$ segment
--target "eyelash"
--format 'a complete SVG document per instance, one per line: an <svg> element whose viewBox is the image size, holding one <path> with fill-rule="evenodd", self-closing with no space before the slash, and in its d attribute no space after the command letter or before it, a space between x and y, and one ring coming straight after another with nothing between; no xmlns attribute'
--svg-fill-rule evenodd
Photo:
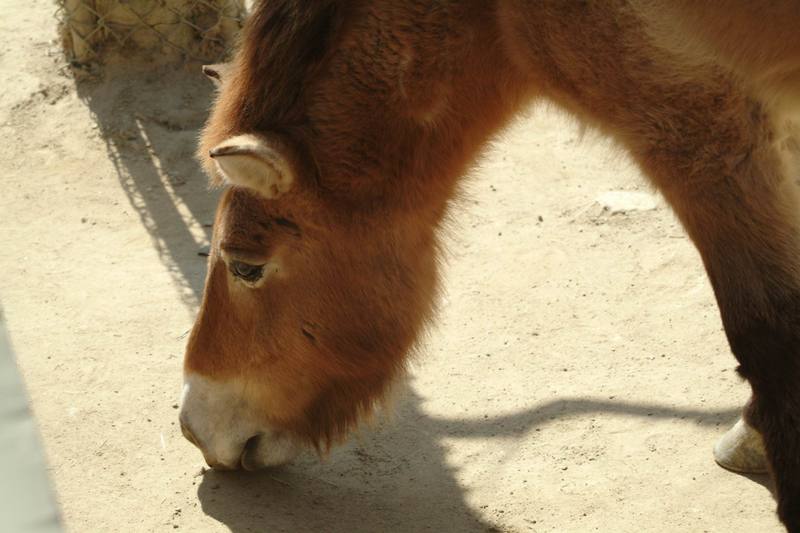
<svg viewBox="0 0 800 533"><path fill-rule="evenodd" d="M229 270L233 276L249 283L255 283L263 277L263 273L264 265L254 265L235 260L231 260L228 265Z"/></svg>

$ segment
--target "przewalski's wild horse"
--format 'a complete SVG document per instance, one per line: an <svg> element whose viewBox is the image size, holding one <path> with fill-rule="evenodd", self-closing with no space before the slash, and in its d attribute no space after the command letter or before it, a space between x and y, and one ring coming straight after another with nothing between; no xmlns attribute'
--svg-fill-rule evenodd
<svg viewBox="0 0 800 533"><path fill-rule="evenodd" d="M324 449L341 439L382 397L404 368L407 355L432 312L437 288L437 232L461 178L489 140L516 112L536 99L548 99L614 138L632 157L669 202L699 250L715 292L728 340L753 393L743 419L717 446L717 460L733 469L757 470L762 435L769 467L776 481L779 516L790 531L800 531L800 209L796 193L797 168L787 164L782 114L786 101L800 94L800 4L797 0L696 2L692 0L459 1L387 0L266 0L257 5L245 28L240 49L223 73L208 70L221 80L218 98L201 140L200 156L214 183L228 185L218 208L203 304L187 347L181 426L213 467L250 469L285 462L305 443Z"/></svg>

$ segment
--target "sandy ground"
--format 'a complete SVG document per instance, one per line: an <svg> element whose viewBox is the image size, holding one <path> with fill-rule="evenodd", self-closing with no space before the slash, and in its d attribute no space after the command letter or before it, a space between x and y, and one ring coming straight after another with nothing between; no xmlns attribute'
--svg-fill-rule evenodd
<svg viewBox="0 0 800 533"><path fill-rule="evenodd" d="M257 474L202 472L201 454L182 438L176 422L182 350L198 304L206 264L196 252L208 241L215 200L192 157L195 137L206 113L212 87L194 70L162 71L117 78L106 84L77 83L61 68L51 2L32 0L21 10L13 0L6 0L0 24L0 121L3 192L0 196L0 299L38 419L65 523L71 531L481 531L684 531L779 532L768 480L730 474L715 465L710 451L716 439L735 421L748 389L736 378L713 300L698 257L668 209L647 190L640 175L603 140L590 135L581 141L577 125L549 109L534 109L502 137L469 182L469 198L454 209L443 309L392 419L362 433L323 462L308 454L289 467ZM645 205L619 212L602 206L609 191L640 192Z"/></svg>

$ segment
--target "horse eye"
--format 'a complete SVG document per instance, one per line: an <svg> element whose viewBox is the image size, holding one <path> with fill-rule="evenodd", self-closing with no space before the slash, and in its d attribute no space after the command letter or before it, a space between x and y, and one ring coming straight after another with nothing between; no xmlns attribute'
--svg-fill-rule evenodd
<svg viewBox="0 0 800 533"><path fill-rule="evenodd" d="M262 278L264 265L254 265L235 260L229 261L229 271L236 277L248 282L254 282Z"/></svg>

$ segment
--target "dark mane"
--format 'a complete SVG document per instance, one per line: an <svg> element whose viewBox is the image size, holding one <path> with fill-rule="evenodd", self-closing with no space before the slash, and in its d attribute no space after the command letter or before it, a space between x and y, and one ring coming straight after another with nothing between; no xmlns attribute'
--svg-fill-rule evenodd
<svg viewBox="0 0 800 533"><path fill-rule="evenodd" d="M323 61L341 17L342 6L334 0L262 0L257 5L243 31L242 42L236 79L231 80L239 86L239 103L235 129L239 131L255 131L274 130L283 126L295 125L303 121L303 110L297 104L309 76Z"/></svg>

